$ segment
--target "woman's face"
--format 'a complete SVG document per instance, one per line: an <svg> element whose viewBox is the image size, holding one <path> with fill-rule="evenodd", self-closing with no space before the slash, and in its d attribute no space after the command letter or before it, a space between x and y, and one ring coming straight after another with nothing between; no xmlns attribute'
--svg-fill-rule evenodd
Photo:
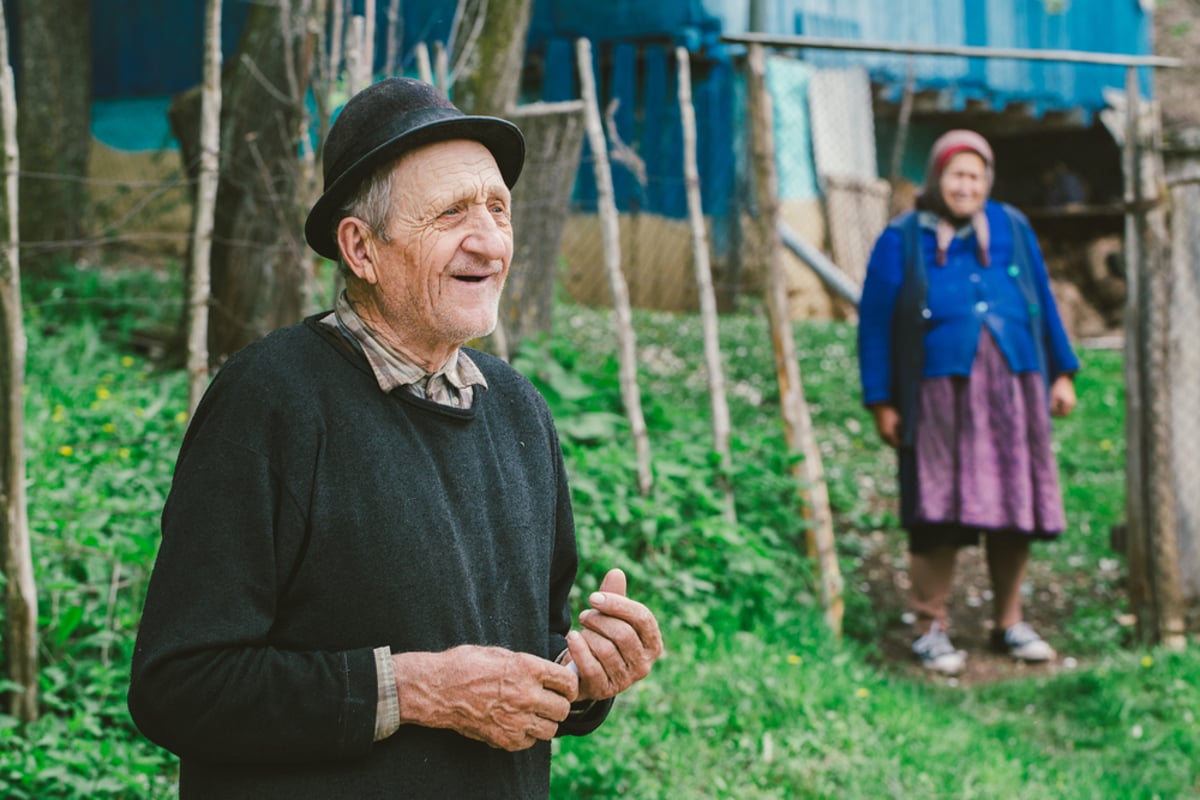
<svg viewBox="0 0 1200 800"><path fill-rule="evenodd" d="M987 166L983 158L977 153L970 151L962 151L952 156L946 164L941 175L939 186L945 205L952 215L959 218L967 218L983 208L988 194L989 186Z"/></svg>

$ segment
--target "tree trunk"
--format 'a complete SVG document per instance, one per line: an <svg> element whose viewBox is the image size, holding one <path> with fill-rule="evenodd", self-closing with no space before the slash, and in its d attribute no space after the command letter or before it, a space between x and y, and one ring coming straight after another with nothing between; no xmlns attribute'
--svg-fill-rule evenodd
<svg viewBox="0 0 1200 800"><path fill-rule="evenodd" d="M308 119L304 101L312 72L316 38L308 24L311 18L324 19L324 0L284 0L280 3L251 5L237 56L226 67L222 81L221 140L223 144L211 256L212 290L208 344L211 359L216 363L273 329L298 321L304 313L311 262L302 228L308 199L298 152ZM171 123L188 170L195 174L199 153L200 91L192 90L177 97L170 110Z"/></svg>
<svg viewBox="0 0 1200 800"><path fill-rule="evenodd" d="M518 100L526 40L532 11L532 0L460 0L462 15L455 39L451 44L453 66L452 77L454 103L467 113L503 116L514 107Z"/></svg>
<svg viewBox="0 0 1200 800"><path fill-rule="evenodd" d="M2 554L0 564L5 580L5 624L3 634L7 678L20 690L8 693L7 713L25 722L35 720L38 712L37 623L38 612L27 513L25 487L26 478L23 433L24 410L23 395L26 343L22 319L18 240L18 197L17 176L19 171L14 80L8 54L8 34L4 11L0 6L0 124L2 128L4 180L3 202L5 230L4 245L0 252L0 431L3 443L0 455L0 547Z"/></svg>
<svg viewBox="0 0 1200 800"><path fill-rule="evenodd" d="M22 99L17 131L24 169L19 188L24 209L19 233L24 246L23 267L27 275L45 274L55 263L75 261L86 230L87 198L84 180L87 174L91 142L90 123L91 101L91 47L89 0L18 0L19 77L18 96Z"/></svg>

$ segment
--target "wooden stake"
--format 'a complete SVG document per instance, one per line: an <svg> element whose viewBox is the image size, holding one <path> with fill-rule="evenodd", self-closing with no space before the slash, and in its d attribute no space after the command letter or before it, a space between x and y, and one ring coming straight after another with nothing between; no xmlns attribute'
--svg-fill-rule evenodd
<svg viewBox="0 0 1200 800"><path fill-rule="evenodd" d="M433 85L434 79L428 45L424 42L418 42L416 46L416 56L419 78L426 83Z"/></svg>
<svg viewBox="0 0 1200 800"><path fill-rule="evenodd" d="M346 31L344 47L347 77L347 96L352 97L367 86L367 82L363 77L365 70L364 66L365 58L365 19L359 15L355 15L350 18Z"/></svg>
<svg viewBox="0 0 1200 800"><path fill-rule="evenodd" d="M763 45L753 44L748 47L747 95L752 136L752 156L760 240L766 247L768 286L767 303L775 355L775 363L780 390L781 408L787 441L792 452L803 457L795 460L794 474L799 484L802 501L801 516L805 520L808 556L815 562L826 621L835 636L840 637L844 610L843 585L833 537L832 519L820 452L816 442L800 376L789 310L778 223L778 198L772 104L766 82L766 63Z"/></svg>
<svg viewBox="0 0 1200 800"><path fill-rule="evenodd" d="M597 191L597 202L602 231L606 269L612 295L615 323L619 346L619 371L622 395L636 449L639 492L644 496L648 495L652 486L651 456L647 432L642 410L637 379L636 344L627 286L621 267L619 221L594 77L590 42L584 37L577 40L577 63L580 74L581 93L584 104L586 132L592 152Z"/></svg>
<svg viewBox="0 0 1200 800"><path fill-rule="evenodd" d="M395 75L398 64L399 49L403 39L403 24L400 12L400 0L389 0L386 14L387 24L386 37L384 74L388 77Z"/></svg>
<svg viewBox="0 0 1200 800"><path fill-rule="evenodd" d="M360 66L360 85L364 88L372 83L374 74L375 35L376 27L376 7L375 0L364 0L364 24L362 46L362 60Z"/></svg>
<svg viewBox="0 0 1200 800"><path fill-rule="evenodd" d="M188 291L188 335L187 339L188 399L189 416L194 413L207 386L209 378L208 314L211 297L211 256L216 200L219 181L220 121L222 99L221 76L221 0L208 0L206 12L204 82L202 90L199 172L192 236L192 266Z"/></svg>
<svg viewBox="0 0 1200 800"><path fill-rule="evenodd" d="M5 613L4 646L8 678L18 689L8 693L8 714L29 723L38 717L38 611L25 494L24 411L23 391L26 348L21 301L18 238L18 193L19 155L16 126L17 112L14 78L8 54L8 34L4 11L0 6L0 121L3 127L3 158L7 235L4 240L0 265L0 421L4 442L0 457L0 500L3 516L0 525L0 544L3 548L3 573L5 577Z"/></svg>
<svg viewBox="0 0 1200 800"><path fill-rule="evenodd" d="M678 99L681 115L684 150L684 175L694 255L694 264L704 336L704 350L709 387L713 434L713 447L720 459L719 485L726 499L726 516L731 522L736 520L733 490L728 475L730 464L730 419L725 389L725 382L719 338L717 306L712 281L710 258L697 162L696 129L690 74L690 56L686 48L678 47L676 53L678 76Z"/></svg>

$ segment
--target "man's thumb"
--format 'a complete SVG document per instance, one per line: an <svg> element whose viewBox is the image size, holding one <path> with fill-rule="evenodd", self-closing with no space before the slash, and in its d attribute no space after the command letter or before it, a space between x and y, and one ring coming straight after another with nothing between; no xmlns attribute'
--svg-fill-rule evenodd
<svg viewBox="0 0 1200 800"><path fill-rule="evenodd" d="M623 571L617 567L609 571L605 576L599 588L599 592L610 593L625 596L627 591L627 580Z"/></svg>

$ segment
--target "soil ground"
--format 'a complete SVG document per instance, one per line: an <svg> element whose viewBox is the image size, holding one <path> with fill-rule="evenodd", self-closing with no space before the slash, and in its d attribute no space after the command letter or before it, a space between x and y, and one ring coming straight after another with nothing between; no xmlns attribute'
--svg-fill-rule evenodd
<svg viewBox="0 0 1200 800"><path fill-rule="evenodd" d="M902 532L892 532L875 534L857 575L866 585L881 636L879 651L884 667L917 678L950 682L960 685L973 685L1008 679L1046 675L1071 668L1079 661L1069 652L1064 652L1061 622L1070 618L1069 610L1075 587L1071 576L1054 575L1038 558L1038 545L1034 543L1026 585L1033 587L1033 596L1026 599L1024 617L1058 652L1057 659L1043 664L1026 664L989 650L989 635L992 627L990 586L982 547L963 548L959 554L954 588L950 597L951 635L955 646L968 652L966 667L958 676L951 678L923 669L911 652L912 628L905 616L908 599L907 553Z"/></svg>

